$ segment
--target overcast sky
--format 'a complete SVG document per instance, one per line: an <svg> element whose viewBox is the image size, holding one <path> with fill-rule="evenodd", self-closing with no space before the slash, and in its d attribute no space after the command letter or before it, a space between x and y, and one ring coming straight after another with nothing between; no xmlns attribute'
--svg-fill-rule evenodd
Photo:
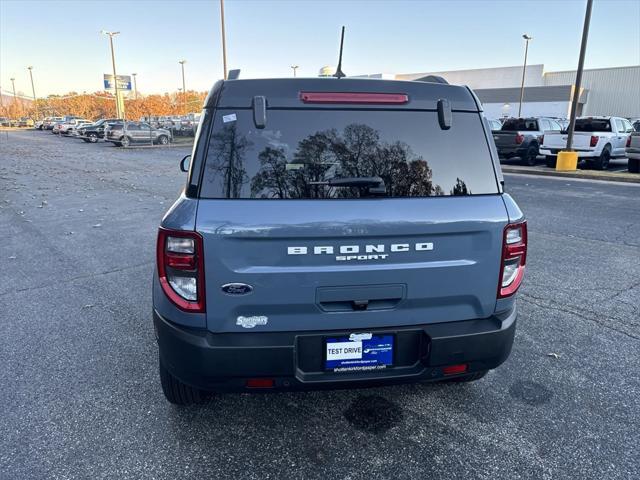
<svg viewBox="0 0 640 480"><path fill-rule="evenodd" d="M533 36L529 52L529 63L544 63L547 71L576 69L586 0L393 1L283 0L225 0L229 68L241 68L243 77L279 77L291 75L290 65L299 64L298 76L316 76L320 66L337 63L340 25L346 25L343 71L348 75L375 73L407 73L518 65L522 63L524 45L521 36L525 32ZM102 74L111 72L108 38L99 33L103 29L122 32L114 41L118 74L138 73L138 89L144 93L175 91L181 84L179 59L185 59L187 89L208 90L222 74L219 0L58 0L52 1L0 0L0 85L5 92L11 89L9 78L16 77L16 90L31 94L27 66L33 65L37 96L74 91L96 91L102 89ZM594 68L640 64L640 0L595 0L585 68Z"/></svg>

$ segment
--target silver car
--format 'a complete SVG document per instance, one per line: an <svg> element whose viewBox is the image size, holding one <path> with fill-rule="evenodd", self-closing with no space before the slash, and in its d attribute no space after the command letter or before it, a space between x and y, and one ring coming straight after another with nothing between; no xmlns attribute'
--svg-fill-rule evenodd
<svg viewBox="0 0 640 480"><path fill-rule="evenodd" d="M105 130L105 141L111 142L118 146L122 146L126 147L134 143L150 143L162 145L167 145L171 139L171 131L164 129L152 128L147 122L127 122L124 124L114 124Z"/></svg>

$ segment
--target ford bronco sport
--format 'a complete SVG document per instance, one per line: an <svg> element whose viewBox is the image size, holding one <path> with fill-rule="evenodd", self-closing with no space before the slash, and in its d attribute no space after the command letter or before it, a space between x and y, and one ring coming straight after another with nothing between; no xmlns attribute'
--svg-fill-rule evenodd
<svg viewBox="0 0 640 480"><path fill-rule="evenodd" d="M160 379L167 400L182 405L201 401L209 392L310 389L389 384L412 381L472 381L504 362L511 350L516 322L515 294L522 281L526 260L527 231L523 213L503 188L502 176L491 132L478 100L469 88L440 83L362 79L309 78L218 81L208 95L192 153L180 165L189 174L184 191L163 218L157 237L157 266L153 281L153 317L159 348Z"/></svg>

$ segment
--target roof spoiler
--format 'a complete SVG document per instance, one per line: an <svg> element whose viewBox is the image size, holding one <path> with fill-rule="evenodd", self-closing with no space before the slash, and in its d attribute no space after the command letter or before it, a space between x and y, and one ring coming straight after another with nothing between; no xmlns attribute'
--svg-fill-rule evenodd
<svg viewBox="0 0 640 480"><path fill-rule="evenodd" d="M449 84L442 76L434 75L428 75L428 76L415 80L417 81L433 83L448 84Z"/></svg>

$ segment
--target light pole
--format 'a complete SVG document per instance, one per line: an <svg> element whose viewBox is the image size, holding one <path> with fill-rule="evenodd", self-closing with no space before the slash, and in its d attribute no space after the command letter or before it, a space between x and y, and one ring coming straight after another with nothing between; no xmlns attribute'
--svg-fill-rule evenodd
<svg viewBox="0 0 640 480"><path fill-rule="evenodd" d="M14 101L14 105L15 105L18 110L19 108L19 107L17 103L17 97L15 87L15 78L10 78L10 79L12 83L13 93Z"/></svg>
<svg viewBox="0 0 640 480"><path fill-rule="evenodd" d="M296 75L296 72L299 67L298 65L291 65L290 67L293 71L293 76L295 79Z"/></svg>
<svg viewBox="0 0 640 480"><path fill-rule="evenodd" d="M120 111L119 93L118 86L116 70L114 51L113 42L113 37L119 34L121 32L110 32L103 30L100 32L109 36L112 63L113 75L113 79L115 92L116 102L116 118L123 118L123 112Z"/></svg>
<svg viewBox="0 0 640 480"><path fill-rule="evenodd" d="M575 122L580 94L582 75L588 37L591 13L593 0L587 0L587 3L582 35L581 46L579 57L578 67L576 75L576 80L571 107L570 121L568 130L566 150L572 153L572 143L575 125Z"/></svg>
<svg viewBox="0 0 640 480"><path fill-rule="evenodd" d="M182 76L182 86L183 106L184 114L186 114L186 97L185 76L184 65L187 61L183 59L177 63L181 64Z"/></svg>
<svg viewBox="0 0 640 480"><path fill-rule="evenodd" d="M32 89L33 98L34 100L35 112L36 120L39 118L38 107L33 78L32 72L33 68L34 67L31 66L27 67L29 71Z"/></svg>
<svg viewBox="0 0 640 480"><path fill-rule="evenodd" d="M225 24L224 15L224 0L220 0L220 4L221 26L222 44L223 64L223 69L224 79L227 80L227 69L226 46Z"/></svg>
<svg viewBox="0 0 640 480"><path fill-rule="evenodd" d="M137 86L137 78L136 80L137 73L132 73L134 84L134 97L136 101L138 99Z"/></svg>
<svg viewBox="0 0 640 480"><path fill-rule="evenodd" d="M526 43L525 46L525 51L523 68L520 95L520 100L519 104L518 117L522 116L521 115L522 106L524 93L524 88L526 68L527 63L528 47L529 41L534 38L524 33L522 36Z"/></svg>

